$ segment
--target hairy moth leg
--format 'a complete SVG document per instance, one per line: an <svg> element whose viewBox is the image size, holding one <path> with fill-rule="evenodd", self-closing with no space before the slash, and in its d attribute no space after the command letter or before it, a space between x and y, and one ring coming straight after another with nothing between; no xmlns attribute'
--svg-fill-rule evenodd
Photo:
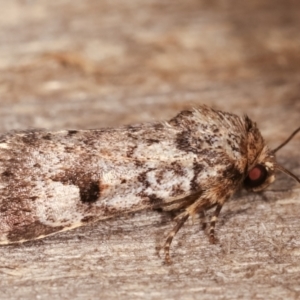
<svg viewBox="0 0 300 300"><path fill-rule="evenodd" d="M189 216L189 213L187 212L183 212L183 213L176 217L177 221L176 225L168 235L168 236L164 245L165 260L167 264L171 263L170 255L169 252L170 246L174 237L179 230L183 225L185 223Z"/></svg>
<svg viewBox="0 0 300 300"><path fill-rule="evenodd" d="M215 225L221 210L223 205L219 204L218 204L213 215L211 219L209 231L209 239L210 243L215 243Z"/></svg>
<svg viewBox="0 0 300 300"><path fill-rule="evenodd" d="M207 226L206 217L205 210L201 210L199 213L200 222L202 227L202 230L205 230Z"/></svg>
<svg viewBox="0 0 300 300"><path fill-rule="evenodd" d="M170 255L169 250L170 250L170 246L174 237L179 230L184 224L189 217L190 216L189 212L185 211L176 217L176 224L169 234L168 235L166 241L164 245L165 259L166 263L171 263ZM209 239L210 243L215 243L215 225L221 210L223 206L223 204L218 204L216 208L212 217L211 218L209 232ZM202 224L204 230L207 224L205 220L205 210L203 209L201 210L200 210L199 214Z"/></svg>

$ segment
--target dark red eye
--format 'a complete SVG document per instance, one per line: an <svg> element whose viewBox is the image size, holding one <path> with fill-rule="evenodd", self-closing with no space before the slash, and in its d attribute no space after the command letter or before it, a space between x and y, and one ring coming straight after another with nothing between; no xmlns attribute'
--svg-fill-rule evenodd
<svg viewBox="0 0 300 300"><path fill-rule="evenodd" d="M258 164L252 169L250 171L248 174L248 175L244 181L244 184L246 188L254 188L259 186L263 184L267 178L268 177L268 173L266 169L263 165Z"/></svg>

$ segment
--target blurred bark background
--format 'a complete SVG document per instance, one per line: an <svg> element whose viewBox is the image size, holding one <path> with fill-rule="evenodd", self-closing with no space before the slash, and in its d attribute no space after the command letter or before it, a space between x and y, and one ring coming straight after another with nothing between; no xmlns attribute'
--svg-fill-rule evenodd
<svg viewBox="0 0 300 300"><path fill-rule="evenodd" d="M0 0L0 129L2 133L12 129L45 128L52 130L98 128L158 120L168 120L181 110L202 104L239 114L246 113L257 122L270 146L274 147L286 138L300 123L300 2L295 0L261 0L245 1L223 0L151 1L129 0L101 1L60 0L56 1L38 0ZM0 299L246 299L300 299L300 224L300 187L291 179L278 173L277 181L262 194L240 193L225 206L217 227L218 245L210 245L198 222L188 222L176 237L171 249L173 265L165 266L155 250L172 226L169 217L156 212L145 212L102 222L33 242L0 248ZM278 153L278 161L296 174L300 174L299 152L300 138L298 137Z"/></svg>

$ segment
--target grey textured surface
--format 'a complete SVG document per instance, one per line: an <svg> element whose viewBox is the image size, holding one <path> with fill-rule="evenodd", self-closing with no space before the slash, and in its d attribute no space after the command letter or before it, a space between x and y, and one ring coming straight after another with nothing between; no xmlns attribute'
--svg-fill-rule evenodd
<svg viewBox="0 0 300 300"><path fill-rule="evenodd" d="M300 124L300 4L296 1L273 0L238 2L233 0L215 1L163 1L117 0L112 2L91 0L37 1L0 0L0 131L35 127L52 129L71 128L98 128L140 122L168 119L183 109L203 103L239 114L246 113L259 124L267 141L273 148ZM156 212L145 212L99 223L34 242L0 248L0 299L281 299L298 299L300 295L300 237L299 233L300 187L285 175L278 175L278 181L262 194L249 194L242 192L226 204L217 227L218 245L210 245L199 224L188 222L176 237L171 249L173 264L165 267L155 250L171 227L170 217ZM299 152L300 138L298 137L278 154L278 160L296 174L300 174Z"/></svg>

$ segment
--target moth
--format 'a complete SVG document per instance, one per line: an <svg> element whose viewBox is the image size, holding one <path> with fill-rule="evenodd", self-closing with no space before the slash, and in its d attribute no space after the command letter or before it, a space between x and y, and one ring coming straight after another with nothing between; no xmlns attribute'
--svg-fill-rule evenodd
<svg viewBox="0 0 300 300"><path fill-rule="evenodd" d="M276 162L275 153L291 139L300 129L299 127L284 143L274 150L268 148L256 124L246 116L241 117L204 106L197 108L183 111L167 122L133 125L112 129L51 131L35 130L8 133L0 137L0 244L7 244L37 239L89 223L147 209L159 209L177 213L176 224L168 236L164 245L166 263L170 261L169 249L173 238L188 218L197 215L203 215L206 210L215 208L208 231L210 242L215 243L215 225L223 204L241 187L258 192L274 181L276 170L284 172L300 183L300 179Z"/></svg>

